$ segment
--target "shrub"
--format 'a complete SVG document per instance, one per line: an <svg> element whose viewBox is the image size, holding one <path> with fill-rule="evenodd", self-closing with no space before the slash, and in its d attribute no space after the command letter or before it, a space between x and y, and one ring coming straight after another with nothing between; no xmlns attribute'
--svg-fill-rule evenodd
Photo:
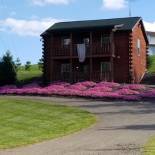
<svg viewBox="0 0 155 155"><path fill-rule="evenodd" d="M15 66L17 71L20 69L21 65L20 59L18 57L15 62Z"/></svg>
<svg viewBox="0 0 155 155"><path fill-rule="evenodd" d="M25 70L28 71L31 69L31 62L29 61L27 61L25 65Z"/></svg>
<svg viewBox="0 0 155 155"><path fill-rule="evenodd" d="M8 50L5 55L4 55L0 61L0 85L4 85L13 84L16 82L16 74L17 76L16 71L15 64L13 60L13 58Z"/></svg>

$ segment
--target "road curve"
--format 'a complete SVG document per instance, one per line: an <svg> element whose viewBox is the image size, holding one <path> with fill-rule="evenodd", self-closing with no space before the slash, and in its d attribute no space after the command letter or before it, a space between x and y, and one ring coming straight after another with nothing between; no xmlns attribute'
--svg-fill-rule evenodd
<svg viewBox="0 0 155 155"><path fill-rule="evenodd" d="M60 104L71 106L79 107L88 111L95 114L98 118L96 125L82 131L65 137L47 141L36 144L13 149L3 150L0 151L0 155L141 155L142 153L143 145L146 143L150 136L155 135L155 103L143 101L139 102L128 102L124 101L120 102L119 101L109 102L90 100L72 98L72 99L67 98L45 97L18 97L21 98L27 98L43 100L53 101Z"/></svg>

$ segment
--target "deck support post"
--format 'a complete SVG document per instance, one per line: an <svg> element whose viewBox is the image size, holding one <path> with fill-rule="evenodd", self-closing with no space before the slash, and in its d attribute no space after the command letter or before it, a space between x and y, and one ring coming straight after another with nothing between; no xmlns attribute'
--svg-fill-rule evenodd
<svg viewBox="0 0 155 155"><path fill-rule="evenodd" d="M71 39L70 44L70 82L73 82L73 58L72 60L73 52L73 34L71 31L70 36L70 41Z"/></svg>
<svg viewBox="0 0 155 155"><path fill-rule="evenodd" d="M50 39L51 41L49 54L50 64L50 82L54 81L53 80L53 74L54 76L53 67L54 63L53 62L52 55L52 51L53 47L52 49L53 41L53 36L52 34Z"/></svg>
<svg viewBox="0 0 155 155"><path fill-rule="evenodd" d="M114 64L115 50L115 42L114 35L115 29L112 29L111 33L110 34L110 38L111 52L110 62L111 64L111 82L115 81L114 80Z"/></svg>
<svg viewBox="0 0 155 155"><path fill-rule="evenodd" d="M93 62L92 57L93 53L92 55L93 49L92 50L93 44L93 34L94 33L90 32L90 74L89 78L91 82L92 78L92 73L93 67L92 69L93 66Z"/></svg>

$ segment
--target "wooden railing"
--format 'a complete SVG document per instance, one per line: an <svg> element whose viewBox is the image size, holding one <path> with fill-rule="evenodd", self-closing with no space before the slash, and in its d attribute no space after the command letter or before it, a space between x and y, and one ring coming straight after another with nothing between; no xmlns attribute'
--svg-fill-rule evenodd
<svg viewBox="0 0 155 155"><path fill-rule="evenodd" d="M109 55L111 54L111 47L109 42L108 44L104 44L102 47L97 45L93 45L92 47L90 46L86 46L86 57L87 57L91 56L91 48L92 50L92 56L97 56L100 55L100 56ZM54 46L51 50L52 56L58 56L62 57L63 56L70 57L71 53L70 52L71 49L70 46L63 46L65 47L59 46ZM77 49L77 45L73 45L72 48L72 55L73 57L77 57L78 55Z"/></svg>
<svg viewBox="0 0 155 155"><path fill-rule="evenodd" d="M65 47L57 46L53 46L51 50L52 57L53 56L70 56L70 46L63 46Z"/></svg>
<svg viewBox="0 0 155 155"><path fill-rule="evenodd" d="M95 45L92 47L92 55L109 55L111 52L111 47L110 43L108 43L101 46Z"/></svg>
<svg viewBox="0 0 155 155"><path fill-rule="evenodd" d="M111 72L109 71L105 71L107 72L102 73L98 71L94 72L93 71L91 78L92 76L92 80L95 81L111 81Z"/></svg>
<svg viewBox="0 0 155 155"><path fill-rule="evenodd" d="M96 81L111 81L111 72L106 72L102 73L98 71L94 72L92 72L91 79L90 78L90 74L89 72L85 73L81 72L75 72L69 73L71 72L57 73L53 74L53 80L56 81L62 81L73 82L77 82L89 80Z"/></svg>

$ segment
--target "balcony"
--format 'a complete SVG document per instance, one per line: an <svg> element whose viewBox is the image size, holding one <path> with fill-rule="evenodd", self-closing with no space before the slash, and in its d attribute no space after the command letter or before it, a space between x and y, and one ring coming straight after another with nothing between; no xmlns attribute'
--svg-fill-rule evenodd
<svg viewBox="0 0 155 155"><path fill-rule="evenodd" d="M92 56L104 56L111 55L111 47L110 43L106 44L105 44L101 46L96 45L92 46Z"/></svg>
<svg viewBox="0 0 155 155"><path fill-rule="evenodd" d="M68 46L63 47L61 46L53 46L52 50L51 54L52 52L52 57L76 57L74 58L78 57L77 46L78 45L73 45L72 47ZM105 44L101 46L103 47L96 45L92 45L92 47L90 46L86 46L86 57L95 56L93 57L98 56L110 56L111 54L111 46L109 42L108 44ZM71 50L72 48L72 52L70 52Z"/></svg>

